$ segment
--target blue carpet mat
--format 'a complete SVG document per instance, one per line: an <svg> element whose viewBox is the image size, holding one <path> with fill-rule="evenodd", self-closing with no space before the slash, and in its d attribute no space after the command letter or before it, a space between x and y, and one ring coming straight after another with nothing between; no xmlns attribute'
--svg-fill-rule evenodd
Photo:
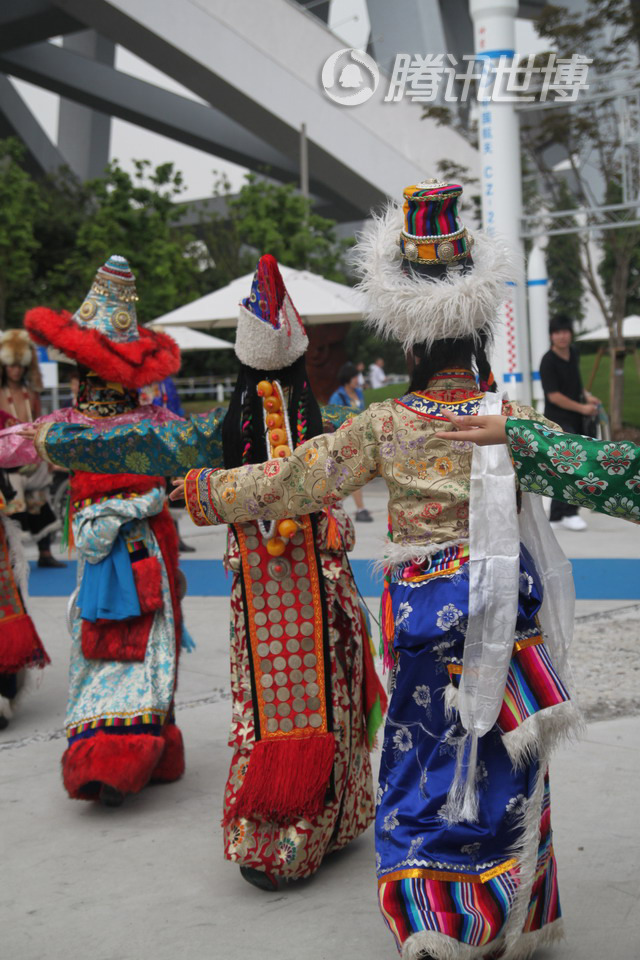
<svg viewBox="0 0 640 960"><path fill-rule="evenodd" d="M640 559L608 559L572 559L577 598L583 600L619 600L640 601ZM227 596L230 589L231 577L225 574L221 560L181 560L180 565L188 581L188 596ZM74 590L76 583L76 560L68 562L65 569L39 569L35 561L31 561L31 575L29 583L29 592L32 597L67 596ZM352 566L361 595L369 597L376 596L381 592L381 577L372 572L372 560L351 560Z"/></svg>

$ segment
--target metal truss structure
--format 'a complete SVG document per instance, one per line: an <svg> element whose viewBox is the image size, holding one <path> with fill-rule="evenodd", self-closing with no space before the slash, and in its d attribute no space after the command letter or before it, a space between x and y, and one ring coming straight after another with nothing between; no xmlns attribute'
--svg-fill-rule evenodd
<svg viewBox="0 0 640 960"><path fill-rule="evenodd" d="M237 0L231 5L218 0L185 0L168 5L146 0L5 0L0 7L0 88L0 136L17 135L25 143L30 171L50 171L67 164L81 179L100 174L108 159L111 117L117 117L282 182L300 181L300 128L304 123L308 135L309 189L318 212L346 224L364 219L371 208L397 193L397 184L411 182L433 172L439 159L452 158L476 172L476 152L455 132L421 120L420 106L398 102L388 111L378 97L352 111L329 102L321 88L317 67L340 44L327 28L330 0ZM524 238L640 226L640 92L623 72L593 81L588 100L610 100L619 117L624 200L619 204L558 211L540 211L523 217L522 234ZM422 52L448 51L459 57L474 47L468 0L366 0L372 29L369 50L383 70L407 44L406 24L411 23L411 46ZM9 78L22 79L61 95L58 144L52 143ZM116 43L123 46L190 89L200 100L177 94L114 69ZM520 16L533 18L544 5L543 0L520 3ZM556 108L557 103L523 105L522 111ZM252 29L260 35L260 45L250 43ZM63 36L62 47L48 41ZM576 9L583 0L567 0Z"/></svg>
<svg viewBox="0 0 640 960"><path fill-rule="evenodd" d="M578 233L597 233L604 230L631 228L640 226L640 73L629 69L591 79L589 93L583 93L575 103L566 104L561 101L527 104L520 107L521 113L558 109L577 110L595 106L605 106L617 120L621 177L622 202L614 204L593 203L568 210L552 211L546 209L522 217L522 237L530 238ZM602 192L603 184L594 181L592 193Z"/></svg>
<svg viewBox="0 0 640 960"><path fill-rule="evenodd" d="M474 150L453 130L438 130L422 117L421 106L408 101L385 106L383 83L370 99L353 110L332 101L323 90L320 73L325 62L341 45L320 18L291 0L177 0L172 3L142 0L3 0L0 10L0 84L0 135L15 134L26 144L31 167L47 171L66 163L82 179L100 174L108 159L110 117L118 117L283 182L300 182L300 128L306 127L310 192L320 213L343 222L363 219L371 209L397 193L398 184L416 182L435 172L439 159L456 156L473 171L477 164ZM50 141L8 78L22 79L61 95L58 145ZM182 85L199 99L181 96L117 70L113 63L117 43ZM62 47L48 41L62 35Z"/></svg>
<svg viewBox="0 0 640 960"><path fill-rule="evenodd" d="M372 207L397 194L398 184L413 182L435 173L439 160L451 159L477 173L477 153L456 133L422 119L421 105L404 102L386 108L381 94L353 110L329 102L319 82L324 60L341 45L327 27L331 0L176 0L171 4L155 0L2 0L0 7L0 136L16 135L24 142L31 171L50 171L66 164L82 179L100 175L108 160L111 117L122 119L282 182L300 182L300 128L305 124L309 162L309 189L318 212L344 223L362 220ZM423 53L447 50L458 56L473 50L473 31L467 0L367 0L371 31L369 50L384 73L397 51L407 48ZM9 78L23 79L61 96L57 144L50 140ZM115 69L115 46L119 44L195 93L199 99L184 97ZM543 0L531 0L520 4L520 15L531 18L544 6ZM61 47L48 41L62 36Z"/></svg>

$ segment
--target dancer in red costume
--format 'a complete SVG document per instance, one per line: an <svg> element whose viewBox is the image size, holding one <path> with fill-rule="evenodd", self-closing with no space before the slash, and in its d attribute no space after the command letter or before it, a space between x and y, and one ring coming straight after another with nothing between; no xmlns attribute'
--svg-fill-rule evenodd
<svg viewBox="0 0 640 960"><path fill-rule="evenodd" d="M19 698L25 687L26 668L43 668L50 661L33 623L25 608L27 566L21 542L21 532L19 526L9 517L11 502L15 497L15 493L4 471L0 470L0 720L0 731L8 726ZM5 411L0 411L0 429L15 421Z"/></svg>
<svg viewBox="0 0 640 960"><path fill-rule="evenodd" d="M354 539L352 523L340 506L300 517L294 515L275 525L249 522L231 526L226 562L233 573L231 593L231 681L233 709L230 742L234 752L225 792L224 855L239 865L244 879L264 890L276 890L280 881L301 879L315 873L328 853L342 848L366 829L373 819L375 806L369 752L387 700L375 671L365 620L347 558ZM240 305L235 350L242 365L220 436L220 411L190 421L112 429L98 438L93 429L56 424L42 428L37 445L44 457L73 461L73 468L108 469L117 457L137 457L157 473L177 474L185 462L231 467L262 462L270 453L279 457L349 415L343 407L321 412L309 387L303 358L309 341L273 257L261 257L250 294Z"/></svg>
<svg viewBox="0 0 640 960"><path fill-rule="evenodd" d="M69 698L66 721L67 749L62 760L63 781L70 797L119 805L126 794L137 793L150 781L173 781L185 770L182 736L172 717L182 625L180 604L177 536L165 502L165 482L161 476L75 473L71 481L71 527L78 554L78 588L69 607L72 633ZM27 312L24 325L37 343L54 346L80 365L81 381L76 408L45 419L88 423L101 428L175 418L160 407L139 407L138 389L177 371L180 362L178 347L170 337L137 327L135 279L126 260L113 256L99 269L87 297L75 315L39 308ZM0 433L0 459L13 465L34 459L34 447L19 435L19 427Z"/></svg>

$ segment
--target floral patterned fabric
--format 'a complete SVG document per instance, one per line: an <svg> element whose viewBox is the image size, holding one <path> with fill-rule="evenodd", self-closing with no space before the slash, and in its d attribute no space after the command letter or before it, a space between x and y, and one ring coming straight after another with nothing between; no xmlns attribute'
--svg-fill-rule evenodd
<svg viewBox="0 0 640 960"><path fill-rule="evenodd" d="M369 640L363 631L354 582L346 569L346 560L342 550L329 550L327 546L327 517L320 514L316 541L319 549L328 613L329 649L332 676L333 714L337 744L330 795L321 815L312 822L302 819L283 826L258 819L234 818L224 828L224 857L245 866L260 869L287 879L298 879L316 872L326 854L343 847L366 829L374 819L374 797L363 704L363 644ZM232 721L229 742L234 751L225 792L225 811L227 820L244 778L255 739L254 718L245 616L239 574L235 572L231 595L231 663ZM353 528L347 516L339 509L336 516L344 549L353 547ZM232 570L238 570L240 561L235 538L230 535L227 563Z"/></svg>
<svg viewBox="0 0 640 960"><path fill-rule="evenodd" d="M483 394L479 394L471 374L437 383L437 390L371 405L365 412L350 418L333 434L316 437L299 446L290 457L213 473L202 471L198 481L202 523L241 522L261 517L266 520L306 514L341 501L379 474L388 486L392 541L418 552L435 549L444 542L461 542L468 539L468 508L472 445L466 442L441 440L434 435L443 425L442 407L476 414ZM538 415L530 408L512 403L504 405L505 413L537 419ZM456 401L445 399L453 388L467 398Z"/></svg>
<svg viewBox="0 0 640 960"><path fill-rule="evenodd" d="M536 662L552 679L543 686L544 704L537 703L531 689L518 682L524 671L512 670L509 696L519 702L508 710L509 728L506 735L497 727L481 739L479 753L480 820L448 826L441 814L455 773L457 739L463 734L456 708L456 680L462 668L469 590L468 569L464 565L452 573L445 570L421 577L416 584L395 578L390 586L398 662L395 669L383 753L376 819L376 844L383 913L401 948L418 951L426 932L425 953L435 957L469 957L486 954L489 943L498 951L507 940L511 948L524 935L535 935L560 916L556 892L553 909L538 911L526 927L537 866L541 884L556 876L551 845L538 865L547 746L540 733L539 716L553 714L560 730L572 706L547 657ZM482 398L470 373L441 378L429 391L374 405L331 435L311 439L287 458L230 470L194 470L186 480L196 521L209 523L272 519L307 513L336 503L379 474L388 486L392 558L428 557L436 571L446 545L468 541L468 508L472 446L464 442L439 441L434 435L444 421L443 409L476 413ZM513 645L541 639L535 618L540 599L534 570L525 563L521 584L521 610ZM408 914L406 897L393 894L388 884L424 880ZM465 895L465 883L493 883L477 900ZM474 902L486 904L487 921L479 941ZM504 412L536 417L531 409L508 403ZM457 900L447 900L438 884L455 884ZM512 852L526 834L534 838L524 844L519 859ZM493 906L500 897L500 918ZM443 910L457 917L442 917ZM520 750L518 765L512 758Z"/></svg>
<svg viewBox="0 0 640 960"><path fill-rule="evenodd" d="M167 572L159 545L149 526L149 519L162 511L165 498L164 490L155 488L145 494L127 499L112 498L88 505L74 513L73 532L78 555L78 583L82 581L85 564L97 562L109 553L123 526L127 525L127 538L144 544L149 556L157 558L161 566L163 607L156 612L143 661L137 662L86 659L82 651L82 620L76 607L73 611L68 705L65 724L70 741L79 736L85 737L115 723L153 715L155 724L161 726L171 709L177 671L176 630Z"/></svg>
<svg viewBox="0 0 640 960"><path fill-rule="evenodd" d="M640 524L640 447L628 441L599 441L587 437L562 433L531 421L509 417L506 428L512 459L522 490L540 494Z"/></svg>
<svg viewBox="0 0 640 960"><path fill-rule="evenodd" d="M127 473L150 475L177 475L192 468L219 465L223 463L222 428L226 408L216 408L209 413L193 416L187 421L178 419L162 407L144 407L126 417L112 418L104 425L76 413L58 422L49 422L50 418L43 418L36 423L43 424L36 445L43 458L59 466L72 470L96 473ZM330 405L322 408L323 425L326 430L335 431L351 413L346 408ZM2 439L11 436L11 444L19 444L22 458L27 450L36 459L32 444L28 440L12 435L20 426L0 433L0 451L8 450ZM28 462L23 459L15 460L15 455L11 462Z"/></svg>
<svg viewBox="0 0 640 960"><path fill-rule="evenodd" d="M530 556L522 550L518 608L513 657L502 716L508 719L507 732L498 725L479 740L477 772L479 812L477 821L449 824L446 814L447 797L454 776L458 743L463 734L454 693L461 675L469 606L469 565L405 579L399 570L390 586L395 629L394 648L397 660L392 675L392 696L386 724L379 780L376 820L376 860L381 911L399 947L423 948L432 957L472 957L490 943L498 952L507 936L512 944L524 933L537 932L560 918L548 807L541 791L546 768L546 749L540 742L515 765L506 742L517 727L520 736L546 712L563 711L570 700L546 653L524 682L518 662L521 650L545 651L536 617L541 601L541 586ZM523 926L536 896L532 883L521 882L520 877L534 874L553 891L553 898ZM521 841L526 822L541 825L547 809L545 849L540 836L516 857L513 850ZM444 552L430 559L436 569Z"/></svg>
<svg viewBox="0 0 640 960"><path fill-rule="evenodd" d="M202 464L222 463L222 446L221 431L225 410L219 407L208 414L195 416L189 421L179 420L161 407L143 408L154 411L153 416L134 422L113 425L112 419L106 427L88 425L86 419L81 423L56 423L44 425L39 433L36 445L45 458L58 465L73 470L94 473L127 473L169 476Z"/></svg>
<svg viewBox="0 0 640 960"><path fill-rule="evenodd" d="M131 411L101 420L80 411L74 407L62 408L35 421L33 425L41 428L43 434L54 425L69 439L85 430L95 438L100 434L110 435L113 429L122 428L126 431L127 426L137 425L142 421L152 424L158 424L177 419L171 412L163 408L148 406L139 406ZM4 468L38 463L40 451L36 450L30 439L19 436L24 424L18 424L0 431L0 461ZM92 466L69 468L93 472ZM117 470L96 472L122 472L122 461Z"/></svg>

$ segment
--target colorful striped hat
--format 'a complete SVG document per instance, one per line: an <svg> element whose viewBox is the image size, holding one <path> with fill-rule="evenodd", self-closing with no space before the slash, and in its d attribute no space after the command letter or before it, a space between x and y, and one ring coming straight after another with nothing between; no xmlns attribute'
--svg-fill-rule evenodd
<svg viewBox="0 0 640 960"><path fill-rule="evenodd" d="M433 179L429 179L407 187L403 190L404 202L403 208L404 224L398 242L402 256L410 262L431 266L438 265L446 266L469 259L473 241L461 219L458 210L458 200L464 188L457 184L449 184Z"/></svg>
<svg viewBox="0 0 640 960"><path fill-rule="evenodd" d="M351 255L360 280L358 287L365 297L365 321L380 336L396 339L408 350L419 344L428 350L438 339L491 338L498 322L498 310L507 296L508 284L516 282L520 271L512 249L505 241L479 231L473 239L459 216L458 206L462 186L432 179L404 188L402 205L393 202L380 214L374 213Z"/></svg>

